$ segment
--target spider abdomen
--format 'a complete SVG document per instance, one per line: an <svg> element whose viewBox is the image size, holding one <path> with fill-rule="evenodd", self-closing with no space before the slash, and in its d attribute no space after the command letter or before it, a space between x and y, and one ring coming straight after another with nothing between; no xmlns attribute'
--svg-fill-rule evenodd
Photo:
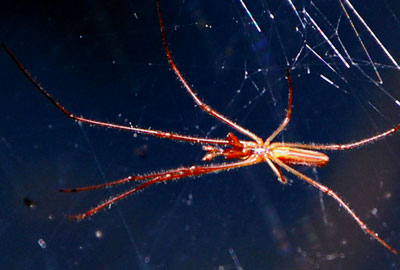
<svg viewBox="0 0 400 270"><path fill-rule="evenodd" d="M314 167L321 167L326 165L329 161L329 157L325 154L320 152L298 148L289 147L283 146L279 146L273 147L273 144L270 150L270 155L277 159L278 159L286 164L300 165Z"/></svg>

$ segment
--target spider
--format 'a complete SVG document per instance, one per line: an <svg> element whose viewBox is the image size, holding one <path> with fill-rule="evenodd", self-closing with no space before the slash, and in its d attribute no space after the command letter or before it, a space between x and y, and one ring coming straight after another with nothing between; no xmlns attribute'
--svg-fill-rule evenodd
<svg viewBox="0 0 400 270"><path fill-rule="evenodd" d="M262 162L266 162L277 176L282 185L288 183L281 169L285 170L331 197L344 208L347 212L361 228L365 232L375 239L392 253L397 254L397 251L381 238L363 222L343 199L334 191L296 170L290 165L299 165L313 167L321 167L327 165L330 157L316 150L347 150L371 143L394 133L400 129L400 124L380 134L354 142L346 144L332 144L328 145L316 144L290 143L272 142L276 137L283 131L290 122L292 111L292 105L293 87L289 68L286 69L286 73L288 85L288 102L286 116L278 128L268 137L264 140L250 131L214 110L200 99L192 88L187 82L173 60L168 45L159 0L157 0L157 7L162 41L169 64L182 85L198 106L204 111L227 125L237 132L250 138L252 140L240 140L231 131L227 134L226 139L216 139L190 136L169 132L122 125L99 121L72 114L47 92L31 75L6 45L2 43L3 48L31 83L52 103L66 116L80 123L150 135L161 138L200 144L206 153L202 159L204 161L211 161L220 155L227 160L236 160L232 162L197 166L185 167L141 175L130 176L111 182L90 186L66 189L60 189L61 192L78 192L109 187L129 182L138 181L140 184L128 190L105 201L83 213L70 216L68 218L80 221L92 215L116 202L125 198L156 183L165 182L172 180L203 175L256 164Z"/></svg>

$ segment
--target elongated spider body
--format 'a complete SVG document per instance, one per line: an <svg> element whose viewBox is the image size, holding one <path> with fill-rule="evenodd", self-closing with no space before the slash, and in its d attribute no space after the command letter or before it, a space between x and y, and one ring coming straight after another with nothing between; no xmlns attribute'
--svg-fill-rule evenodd
<svg viewBox="0 0 400 270"><path fill-rule="evenodd" d="M288 147L284 144L280 143L262 144L260 145L251 141L241 141L232 133L228 133L227 139L231 147L223 149L222 148L209 145L204 145L202 149L208 152L202 159L204 161L210 161L218 156L222 156L226 159L246 159L253 155L261 156L263 161L271 160L275 158L286 164L307 166L312 167L322 167L328 164L330 158L325 154L320 152L294 147Z"/></svg>
<svg viewBox="0 0 400 270"><path fill-rule="evenodd" d="M129 176L115 181L91 186L66 189L61 189L60 192L76 192L109 187L129 182L137 182L137 185L124 192L109 199L95 207L81 214L70 216L71 219L82 220L92 215L118 201L127 197L156 183L196 176L252 165L262 162L266 162L277 176L281 183L286 184L287 180L283 174L281 168L293 174L334 199L337 203L341 205L359 226L364 231L393 253L397 255L397 251L393 248L366 225L344 201L332 190L298 171L290 166L299 165L314 167L321 167L327 165L329 157L320 151L346 150L369 144L396 132L400 129L400 124L382 133L352 143L323 145L319 144L287 143L272 142L286 127L290 123L292 108L293 88L289 69L286 70L289 91L286 117L277 129L268 137L264 140L258 136L219 113L203 102L189 85L174 62L168 46L160 6L161 1L157 0L157 5L162 41L169 64L184 88L198 106L205 112L224 123L237 132L252 140L239 140L232 132L228 133L225 139L205 138L185 135L157 130L151 130L138 127L121 125L94 120L71 113L56 100L33 78L22 64L6 46L2 44L4 49L32 84L53 104L64 114L77 122L109 128L144 134L167 139L202 144L205 154L202 160L208 162L219 156L235 161L227 163L193 166L140 175Z"/></svg>

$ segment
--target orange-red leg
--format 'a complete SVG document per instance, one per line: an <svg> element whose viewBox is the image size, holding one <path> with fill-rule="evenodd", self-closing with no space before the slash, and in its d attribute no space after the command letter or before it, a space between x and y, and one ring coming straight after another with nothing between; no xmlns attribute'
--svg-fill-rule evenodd
<svg viewBox="0 0 400 270"><path fill-rule="evenodd" d="M323 185L301 173L289 166L279 160L275 158L271 160L281 167L300 178L323 192L331 197L339 203L350 215L358 224L361 228L364 231L374 238L385 247L393 253L396 254L399 253L387 243L383 239L379 237L377 233L370 229L355 213L337 194L327 187Z"/></svg>
<svg viewBox="0 0 400 270"><path fill-rule="evenodd" d="M123 193L115 196L82 214L70 216L71 219L81 220L89 216L94 214L100 210L139 191L144 189L147 187L156 183L165 182L171 180L179 179L222 171L251 165L258 163L263 160L260 156L252 156L245 160L233 163L223 164L208 166L194 166L186 168L181 168L160 173L151 174L144 176L133 176L109 183L81 188L63 189L64 192L72 192L95 189L101 188L136 180L151 179L146 182Z"/></svg>
<svg viewBox="0 0 400 270"><path fill-rule="evenodd" d="M331 144L327 145L321 144L311 144L289 143L275 143L276 146L281 145L287 147L301 148L305 149L326 150L346 150L355 148L363 145L368 144L381 139L394 133L400 130L400 124L397 125L397 126L374 136L363 139L356 142L345 144Z"/></svg>
<svg viewBox="0 0 400 270"><path fill-rule="evenodd" d="M223 122L239 132L251 138L258 143L261 144L263 143L262 139L257 136L253 133L237 124L231 120L224 116L219 113L206 104L199 98L197 96L195 92L189 85L174 62L172 58L171 53L168 46L165 32L163 20L161 11L160 2L161 1L157 0L157 4L159 20L160 27L162 38L163 43L168 61L172 69L175 73L179 80L198 106L207 113Z"/></svg>
<svg viewBox="0 0 400 270"><path fill-rule="evenodd" d="M269 145L274 138L282 132L289 123L291 118L292 108L293 89L292 84L289 67L286 70L288 86L289 91L288 96L288 102L287 113L285 118L279 127L265 140L264 145L267 146Z"/></svg>
<svg viewBox="0 0 400 270"><path fill-rule="evenodd" d="M287 180L283 174L280 168L275 165L268 157L265 157L265 159L267 163L271 168L273 171L277 176L279 181L283 184L287 184Z"/></svg>
<svg viewBox="0 0 400 270"><path fill-rule="evenodd" d="M35 80L21 63L15 56L7 47L3 42L2 46L18 67L33 85L53 104L64 114L70 118L79 122L109 128L145 134L154 136L162 138L166 138L175 140L184 141L195 143L202 143L224 145L228 144L228 140L218 139L213 139L193 137L169 132L139 128L131 126L127 126L104 122L99 121L90 119L76 115L71 113L66 109L56 100Z"/></svg>

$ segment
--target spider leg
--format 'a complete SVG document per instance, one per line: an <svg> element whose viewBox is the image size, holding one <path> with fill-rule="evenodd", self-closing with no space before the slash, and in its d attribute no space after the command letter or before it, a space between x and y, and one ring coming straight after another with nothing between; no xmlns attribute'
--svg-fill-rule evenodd
<svg viewBox="0 0 400 270"><path fill-rule="evenodd" d="M287 184L287 180L283 174L280 168L275 165L270 159L269 157L265 155L264 157L267 163L271 168L276 175L278 176L278 180L283 184Z"/></svg>
<svg viewBox="0 0 400 270"><path fill-rule="evenodd" d="M191 96L197 105L203 110L207 113L223 122L239 132L249 137L261 145L263 143L262 139L257 136L253 133L237 124L231 120L217 112L208 105L203 102L196 94L195 92L189 85L174 62L172 58L171 53L168 46L162 16L160 4L160 0L157 0L157 4L159 20L160 27L162 38L163 43L168 61L172 69L186 90Z"/></svg>
<svg viewBox="0 0 400 270"><path fill-rule="evenodd" d="M98 212L98 211L111 205L116 202L121 200L151 185L162 182L196 176L237 168L252 165L258 163L264 159L256 155L252 155L248 159L237 162L225 164L221 164L209 166L193 166L185 168L181 168L167 171L162 173L157 173L151 174L144 176L141 180L145 178L150 180L126 191L118 195L112 197L104 202L93 208L84 213L76 215L69 216L70 219L74 219L79 221ZM110 186L110 184L118 182L119 181L115 181L108 184L101 185L84 188L76 189L62 190L66 192L70 192L93 189ZM130 179L124 182L135 180L139 180L134 177L128 178L121 179Z"/></svg>
<svg viewBox="0 0 400 270"><path fill-rule="evenodd" d="M160 172L162 173L157 173L146 175L129 176L124 178L120 179L114 181L101 184L94 185L82 187L70 188L65 188L58 190L61 192L71 193L72 192L77 192L107 188L118 185L134 181L143 181L148 179L149 178L154 178L160 176L166 172Z"/></svg>
<svg viewBox="0 0 400 270"><path fill-rule="evenodd" d="M305 149L326 150L346 150L355 148L363 145L368 144L381 139L394 133L400 130L400 124L397 125L397 126L374 136L369 137L358 141L356 142L345 144L331 144L327 145L321 144L310 144L288 143L275 143L276 145L280 145L290 147L301 148Z"/></svg>
<svg viewBox="0 0 400 270"><path fill-rule="evenodd" d="M288 104L287 113L285 118L279 127L265 140L264 144L265 146L269 145L272 140L280 133L283 131L290 121L291 117L292 109L292 104L293 90L290 72L289 68L286 69L286 70L288 86L289 91L288 96Z"/></svg>
<svg viewBox="0 0 400 270"><path fill-rule="evenodd" d="M362 221L349 206L349 205L344 202L336 193L327 187L310 178L294 169L276 158L272 158L272 161L289 172L295 175L328 195L338 202L358 224L361 228L364 231L377 240L382 245L393 253L397 254L399 253L381 238Z"/></svg>
<svg viewBox="0 0 400 270"><path fill-rule="evenodd" d="M64 114L70 118L79 122L109 128L134 132L144 134L150 135L162 138L166 138L174 140L190 142L195 143L204 143L211 144L226 145L230 143L226 140L220 139L215 139L201 138L182 135L177 134L163 131L146 129L129 126L121 125L110 123L98 121L75 115L71 113L66 109L45 90L32 76L6 45L2 42L2 46L10 57L15 62L18 67L33 85L53 104Z"/></svg>
<svg viewBox="0 0 400 270"><path fill-rule="evenodd" d="M82 187L70 188L60 189L59 192L77 192L107 188L135 181L143 181L158 177L162 177L168 175L168 174L175 179L191 176L194 170L196 173L208 170L211 166L193 166L191 167L186 167L160 172L143 175L138 175L130 176L110 182L94 185ZM236 164L235 162L230 164ZM217 166L219 165L214 165Z"/></svg>

